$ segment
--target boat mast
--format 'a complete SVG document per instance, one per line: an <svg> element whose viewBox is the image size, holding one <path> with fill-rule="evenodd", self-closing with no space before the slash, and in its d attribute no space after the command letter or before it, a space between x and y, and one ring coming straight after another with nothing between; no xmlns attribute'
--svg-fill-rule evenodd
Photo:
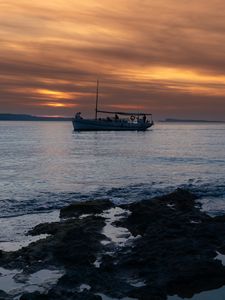
<svg viewBox="0 0 225 300"><path fill-rule="evenodd" d="M98 99L99 85L99 80L97 80L97 84L96 97L96 101L95 116L95 120L97 120L98 106Z"/></svg>

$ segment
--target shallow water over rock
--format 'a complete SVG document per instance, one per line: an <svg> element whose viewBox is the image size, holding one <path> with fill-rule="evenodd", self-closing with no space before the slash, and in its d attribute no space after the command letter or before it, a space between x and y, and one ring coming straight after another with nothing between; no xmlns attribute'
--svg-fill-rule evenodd
<svg viewBox="0 0 225 300"><path fill-rule="evenodd" d="M16 251L21 248L29 245L29 244L42 238L46 238L47 236L46 234L38 236L31 236L27 235L27 231L38 224L46 222L54 222L59 220L59 211L54 211L54 212L24 215L7 218L0 218L0 228L4 228L4 231L1 231L0 236L1 236L0 245L0 250L7 251Z"/></svg>
<svg viewBox="0 0 225 300"><path fill-rule="evenodd" d="M224 300L225 298L225 286L218 289L207 291L202 292L198 294L195 294L193 297L189 298L182 298L178 296L168 296L167 300Z"/></svg>
<svg viewBox="0 0 225 300"><path fill-rule="evenodd" d="M115 223L116 222L123 218L128 216L131 213L127 210L125 210L119 207L114 207L110 209L105 211L100 215L105 218L106 218L106 223L104 227L103 226L102 234L106 236L107 239L102 241L102 244L105 245L112 243L116 246L120 246L120 247L124 246L127 242L134 238L134 237L129 231L127 228L123 227L116 226Z"/></svg>
<svg viewBox="0 0 225 300"><path fill-rule="evenodd" d="M37 272L33 273L29 275L25 273L21 270L11 270L0 267L0 289L10 295L14 296L18 296L24 293L24 292L28 292L32 293L33 292L38 291L43 293L48 291L53 285L57 283L58 279L63 276L64 272L59 270L55 270L43 269Z"/></svg>
<svg viewBox="0 0 225 300"><path fill-rule="evenodd" d="M50 236L16 252L2 252L0 256L1 265L6 268L23 269L25 272L4 270L5 274L4 280L17 285L12 291L7 290L9 294L18 295L22 291L27 293L23 298L39 300L51 284L52 288L48 293L48 300L54 300L60 297L61 300L69 300L98 299L111 300L120 299L166 300L167 295L175 295L170 300L180 300L179 296L186 297L206 297L209 292L200 293L210 288L217 292L222 290L214 290L225 284L225 268L222 263L225 244L223 237L225 233L225 216L211 217L201 211L195 195L186 190L178 189L172 193L146 201L142 201L119 206L107 200L101 202L97 201L77 202L61 210L62 219L58 222L37 225L33 230L29 231L31 235L48 233ZM54 273L48 273L64 269L66 274L53 286ZM79 218L89 211L90 215Z"/></svg>

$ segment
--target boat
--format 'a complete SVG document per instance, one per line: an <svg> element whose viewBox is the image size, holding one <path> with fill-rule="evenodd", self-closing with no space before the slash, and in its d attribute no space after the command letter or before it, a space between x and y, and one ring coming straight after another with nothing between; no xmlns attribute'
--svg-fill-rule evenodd
<svg viewBox="0 0 225 300"><path fill-rule="evenodd" d="M152 114L148 113L139 112L133 113L135 112L128 112L108 111L98 110L98 106L99 82L97 81L96 101L95 114L95 119L86 119L81 116L81 112L77 112L75 116L72 121L73 123L74 131L144 131L153 126L154 124L152 118ZM108 117L99 117L99 114L106 114Z"/></svg>

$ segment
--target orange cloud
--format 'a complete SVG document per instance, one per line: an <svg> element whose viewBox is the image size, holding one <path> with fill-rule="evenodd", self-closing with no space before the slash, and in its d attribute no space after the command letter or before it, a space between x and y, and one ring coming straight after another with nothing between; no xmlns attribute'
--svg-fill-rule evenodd
<svg viewBox="0 0 225 300"><path fill-rule="evenodd" d="M107 106L112 108L126 110L126 109L130 110L128 109L133 110L137 110L137 111L141 109L143 109L146 107L142 105L135 105L123 104L119 104L115 105L111 104Z"/></svg>

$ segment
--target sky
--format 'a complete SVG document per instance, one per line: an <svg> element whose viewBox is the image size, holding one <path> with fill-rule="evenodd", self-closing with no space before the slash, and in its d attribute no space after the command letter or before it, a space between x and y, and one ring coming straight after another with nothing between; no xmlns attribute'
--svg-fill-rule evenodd
<svg viewBox="0 0 225 300"><path fill-rule="evenodd" d="M22 113L46 116L72 116L77 111L81 111L84 116L94 116L96 80L100 80L99 108L105 110L152 112L156 119L173 118L205 119L212 120L225 120L225 0L81 0L0 0L0 113Z"/></svg>

